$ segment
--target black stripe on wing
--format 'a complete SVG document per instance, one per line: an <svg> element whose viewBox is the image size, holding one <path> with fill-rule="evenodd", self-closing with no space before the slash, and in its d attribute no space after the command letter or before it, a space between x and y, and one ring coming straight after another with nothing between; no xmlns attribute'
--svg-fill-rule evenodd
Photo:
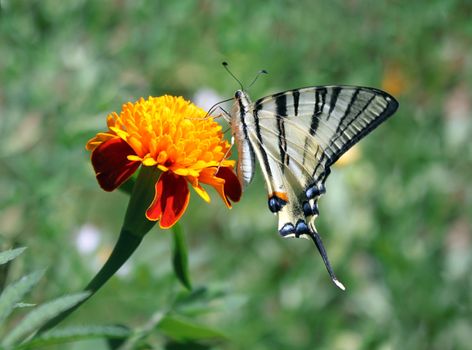
<svg viewBox="0 0 472 350"><path fill-rule="evenodd" d="M324 106L326 101L327 89L324 87L315 90L315 102L314 109L313 113L311 117L310 134L315 135L317 129L319 124L319 117L324 109Z"/></svg>
<svg viewBox="0 0 472 350"><path fill-rule="evenodd" d="M327 118L326 119L328 121L332 113L336 106L337 100L342 89L342 88L338 86L331 89L333 90L332 93L330 100L330 106Z"/></svg>
<svg viewBox="0 0 472 350"><path fill-rule="evenodd" d="M277 96L275 100L276 106L276 112L277 124L279 149L280 155L280 159L282 163L288 165L289 161L289 158L287 154L287 143L285 129L285 123L283 119L287 116L287 98L285 94L280 94L280 96ZM284 171L286 167L282 167L282 174Z"/></svg>
<svg viewBox="0 0 472 350"><path fill-rule="evenodd" d="M297 89L292 91L294 103L294 108L295 116L299 115L298 114L298 110L299 102L300 93Z"/></svg>
<svg viewBox="0 0 472 350"><path fill-rule="evenodd" d="M344 114L341 118L335 133L332 137L329 145L325 150L319 162L313 172L313 183L306 188L305 192L308 198L313 198L318 195L320 186L325 182L330 172L330 168L343 154L387 119L394 114L398 107L398 102L390 95L384 91L372 88L362 88L358 87L354 92ZM370 92L372 95L346 125L343 126L343 121L348 117L351 112L351 108L356 102L358 94L364 92ZM386 104L381 113L377 115L369 121L368 119L362 117L366 111L370 108L373 101L378 97L383 98ZM351 137L345 133L353 123L362 121L366 124ZM339 149L336 144L337 140L341 140L342 145ZM320 172L320 166L322 169Z"/></svg>
<svg viewBox="0 0 472 350"><path fill-rule="evenodd" d="M350 123L344 128L342 128L342 126L345 120L350 114L351 109L355 102L360 91L360 89L355 89L354 93L352 94L351 98L342 118L341 118L337 128L336 131L337 135L338 134L346 129L352 123Z"/></svg>
<svg viewBox="0 0 472 350"><path fill-rule="evenodd" d="M268 157L264 149L263 148L263 143L261 131L259 121L258 115L258 111L262 109L262 105L255 105L254 112L253 110L253 115L255 123L256 135L259 142L259 146L260 152L262 156L264 164L264 166L267 172L267 176L271 179L272 179L272 172L269 164Z"/></svg>
<svg viewBox="0 0 472 350"><path fill-rule="evenodd" d="M332 137L330 144L333 145L353 123L358 120L359 117L368 110L372 102L379 96L383 98L387 104L381 113L369 122L366 121L367 125L351 137L347 142L343 142L342 147L331 155L330 156L328 161L325 166L328 167L334 163L349 149L376 128L396 111L398 107L398 102L389 94L381 90L370 88L357 88L353 95L357 96L361 91L368 91L373 93L371 97L362 108L351 120L345 127L342 127L342 120L346 118L349 115L350 109L355 102L354 97L351 100L337 128L335 136Z"/></svg>

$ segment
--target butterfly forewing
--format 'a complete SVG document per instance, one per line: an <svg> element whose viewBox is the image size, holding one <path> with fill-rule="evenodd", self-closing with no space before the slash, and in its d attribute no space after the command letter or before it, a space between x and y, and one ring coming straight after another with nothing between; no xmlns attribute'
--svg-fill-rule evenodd
<svg viewBox="0 0 472 350"><path fill-rule="evenodd" d="M287 91L260 99L254 103L254 110L259 120L260 124L277 131L282 135L279 139L283 142L284 138L297 143L297 145L307 153L319 161L312 174L315 182L324 179L319 177L326 174L324 168L329 168L340 156L382 122L396 111L398 104L393 97L378 89L346 86L327 86L325 87L311 87ZM280 128L274 129L275 120L283 120L283 133L280 133ZM322 148L323 154L320 154L318 146ZM293 152L294 157L300 156ZM282 154L286 160L287 154Z"/></svg>

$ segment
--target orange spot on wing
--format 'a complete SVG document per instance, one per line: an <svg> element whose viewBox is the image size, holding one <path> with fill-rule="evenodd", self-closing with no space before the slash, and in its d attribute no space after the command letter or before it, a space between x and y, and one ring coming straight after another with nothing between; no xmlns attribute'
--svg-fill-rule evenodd
<svg viewBox="0 0 472 350"><path fill-rule="evenodd" d="M274 196L279 198L287 202L288 202L288 198L287 193L283 192L276 192L278 191L274 192L268 197L270 198Z"/></svg>

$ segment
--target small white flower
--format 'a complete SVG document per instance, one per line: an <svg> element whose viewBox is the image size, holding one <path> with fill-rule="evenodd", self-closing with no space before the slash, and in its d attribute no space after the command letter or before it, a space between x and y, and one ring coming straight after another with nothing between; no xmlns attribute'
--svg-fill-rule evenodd
<svg viewBox="0 0 472 350"><path fill-rule="evenodd" d="M197 91L194 96L193 101L195 104L203 109L208 111L211 107L217 103L222 101L223 99L217 92L211 89L207 88L202 88Z"/></svg>
<svg viewBox="0 0 472 350"><path fill-rule="evenodd" d="M75 241L76 245L78 251L83 254L87 254L92 252L96 250L100 242L101 237L101 233L98 228L90 224L85 224L79 228L78 232L77 232Z"/></svg>

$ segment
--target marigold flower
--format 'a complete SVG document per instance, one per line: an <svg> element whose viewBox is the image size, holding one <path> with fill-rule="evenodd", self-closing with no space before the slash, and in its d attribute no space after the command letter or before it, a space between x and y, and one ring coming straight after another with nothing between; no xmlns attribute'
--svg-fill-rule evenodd
<svg viewBox="0 0 472 350"><path fill-rule="evenodd" d="M146 100L142 98L135 103L124 104L119 115L114 112L107 116L108 131L98 134L88 142L86 148L92 152L91 158L98 182L105 191L112 191L122 184L142 165L148 167L156 167L162 172L155 186L154 198L146 212L146 217L153 222L159 220L160 228L168 228L175 224L183 214L188 204L190 195L188 185L189 183L205 201L210 202L210 197L201 184L206 184L215 188L228 208L231 208L230 200L237 202L241 195L241 186L233 170L235 161L227 159L230 145L223 137L220 125L206 115L205 111L180 97L166 95L159 97L150 97Z"/></svg>

